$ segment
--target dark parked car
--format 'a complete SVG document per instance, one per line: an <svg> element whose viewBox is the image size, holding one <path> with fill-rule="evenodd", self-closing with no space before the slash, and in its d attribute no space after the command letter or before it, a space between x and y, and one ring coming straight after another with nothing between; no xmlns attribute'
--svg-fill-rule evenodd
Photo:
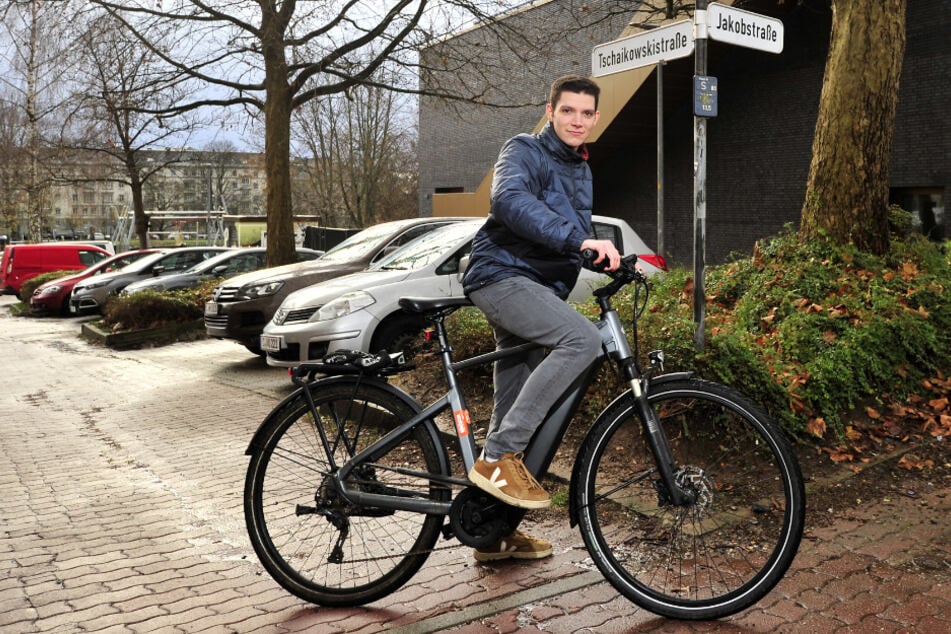
<svg viewBox="0 0 951 634"><path fill-rule="evenodd" d="M464 218L419 218L382 223L361 231L329 250L318 260L264 269L225 280L214 292L213 300L206 305L204 320L207 334L212 337L235 340L256 354L262 354L259 345L259 336L287 295L293 291L326 280L362 270L417 237L434 229Z"/></svg>
<svg viewBox="0 0 951 634"><path fill-rule="evenodd" d="M129 294L144 290L161 291L196 287L203 282L215 278L227 278L264 268L266 264L266 249L259 247L244 248L227 251L199 263L183 272L136 281L126 286L122 293ZM322 251L299 247L296 251L298 262L314 260L322 255Z"/></svg>
<svg viewBox="0 0 951 634"><path fill-rule="evenodd" d="M229 249L225 247L204 246L162 249L158 252L145 257L117 272L109 273L79 282L74 288L70 301L70 313L77 314L99 312L110 295L117 294L129 284L136 281L183 271L203 261Z"/></svg>
<svg viewBox="0 0 951 634"><path fill-rule="evenodd" d="M141 249L124 252L97 263L78 273L59 278L45 283L36 288L30 300L32 314L41 314L58 312L69 313L69 300L73 289L76 284L88 278L117 271L150 254L157 252L157 249Z"/></svg>

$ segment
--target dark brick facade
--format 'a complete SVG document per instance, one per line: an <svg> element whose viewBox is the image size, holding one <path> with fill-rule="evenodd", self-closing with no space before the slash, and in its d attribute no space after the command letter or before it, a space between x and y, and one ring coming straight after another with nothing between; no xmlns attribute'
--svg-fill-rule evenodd
<svg viewBox="0 0 951 634"><path fill-rule="evenodd" d="M733 251L748 251L755 241L799 220L809 166L831 20L828 0L781 4L765 1L745 3L744 8L783 19L786 45L779 56L711 41L708 74L718 77L719 115L708 124L707 263L721 262ZM924 188L943 197L945 207L951 190L951 43L951 0L909 0L907 18L907 42L895 128L891 176L892 188ZM420 195L423 214L431 209L431 195L441 187L473 192L492 167L500 145L513 134L531 130L542 114L541 105L511 110L470 107L456 113L436 101L423 99L420 106ZM651 246L656 246L656 127L652 120L637 136L625 135L623 143L612 141L612 126L622 126L626 117L655 117L656 84L652 76L591 148L597 212L627 219ZM693 70L692 56L665 66L665 256L677 263L689 265L693 255L693 128L689 84ZM563 72L590 73L590 47L619 37L628 18L618 14L575 31L562 49L528 64L512 61L512 72L505 74L503 82L522 82L526 91L542 98L550 80ZM512 17L514 29L541 29L578 12L578 0L555 0ZM609 13L619 2L590 2L589 17ZM950 232L946 213L943 231Z"/></svg>

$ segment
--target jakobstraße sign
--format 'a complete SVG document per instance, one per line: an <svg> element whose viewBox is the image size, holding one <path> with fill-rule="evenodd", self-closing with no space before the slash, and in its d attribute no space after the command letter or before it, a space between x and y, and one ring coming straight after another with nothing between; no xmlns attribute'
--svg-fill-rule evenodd
<svg viewBox="0 0 951 634"><path fill-rule="evenodd" d="M709 37L714 40L777 54L782 51L784 42L784 24L778 19L712 2L708 7L707 23Z"/></svg>

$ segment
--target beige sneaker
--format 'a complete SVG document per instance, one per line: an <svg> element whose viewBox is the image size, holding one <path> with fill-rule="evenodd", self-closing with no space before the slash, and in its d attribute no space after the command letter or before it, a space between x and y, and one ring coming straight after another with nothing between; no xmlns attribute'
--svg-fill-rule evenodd
<svg viewBox="0 0 951 634"><path fill-rule="evenodd" d="M550 542L528 535L519 531L514 532L493 545L479 549L473 551L474 558L480 562L499 560L511 558L518 559L538 559L547 557L552 554L552 546Z"/></svg>
<svg viewBox="0 0 951 634"><path fill-rule="evenodd" d="M490 463L480 458L476 462L468 474L468 478L480 489L513 506L528 509L547 508L551 503L551 498L527 469L522 461L523 453L505 453L498 461Z"/></svg>

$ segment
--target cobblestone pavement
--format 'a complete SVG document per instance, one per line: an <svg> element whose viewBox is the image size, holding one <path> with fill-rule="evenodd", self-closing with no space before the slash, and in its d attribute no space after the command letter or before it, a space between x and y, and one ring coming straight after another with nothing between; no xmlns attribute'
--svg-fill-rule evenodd
<svg viewBox="0 0 951 634"><path fill-rule="evenodd" d="M951 499L947 486L931 486L911 497L901 495L837 515L831 525L810 529L789 575L758 606L726 620L688 624L657 618L622 599L592 568L578 534L565 523L526 523L525 528L553 540L556 555L542 561L475 565L467 549L446 541L404 589L366 608L326 609L303 603L279 588L260 567L245 536L241 507L246 444L261 418L289 388L287 377L232 343L207 340L121 353L79 340L79 320L14 318L5 311L13 297L0 298L0 351L3 359L0 430L0 632L437 632L886 632L951 632L951 529L948 522Z"/></svg>

